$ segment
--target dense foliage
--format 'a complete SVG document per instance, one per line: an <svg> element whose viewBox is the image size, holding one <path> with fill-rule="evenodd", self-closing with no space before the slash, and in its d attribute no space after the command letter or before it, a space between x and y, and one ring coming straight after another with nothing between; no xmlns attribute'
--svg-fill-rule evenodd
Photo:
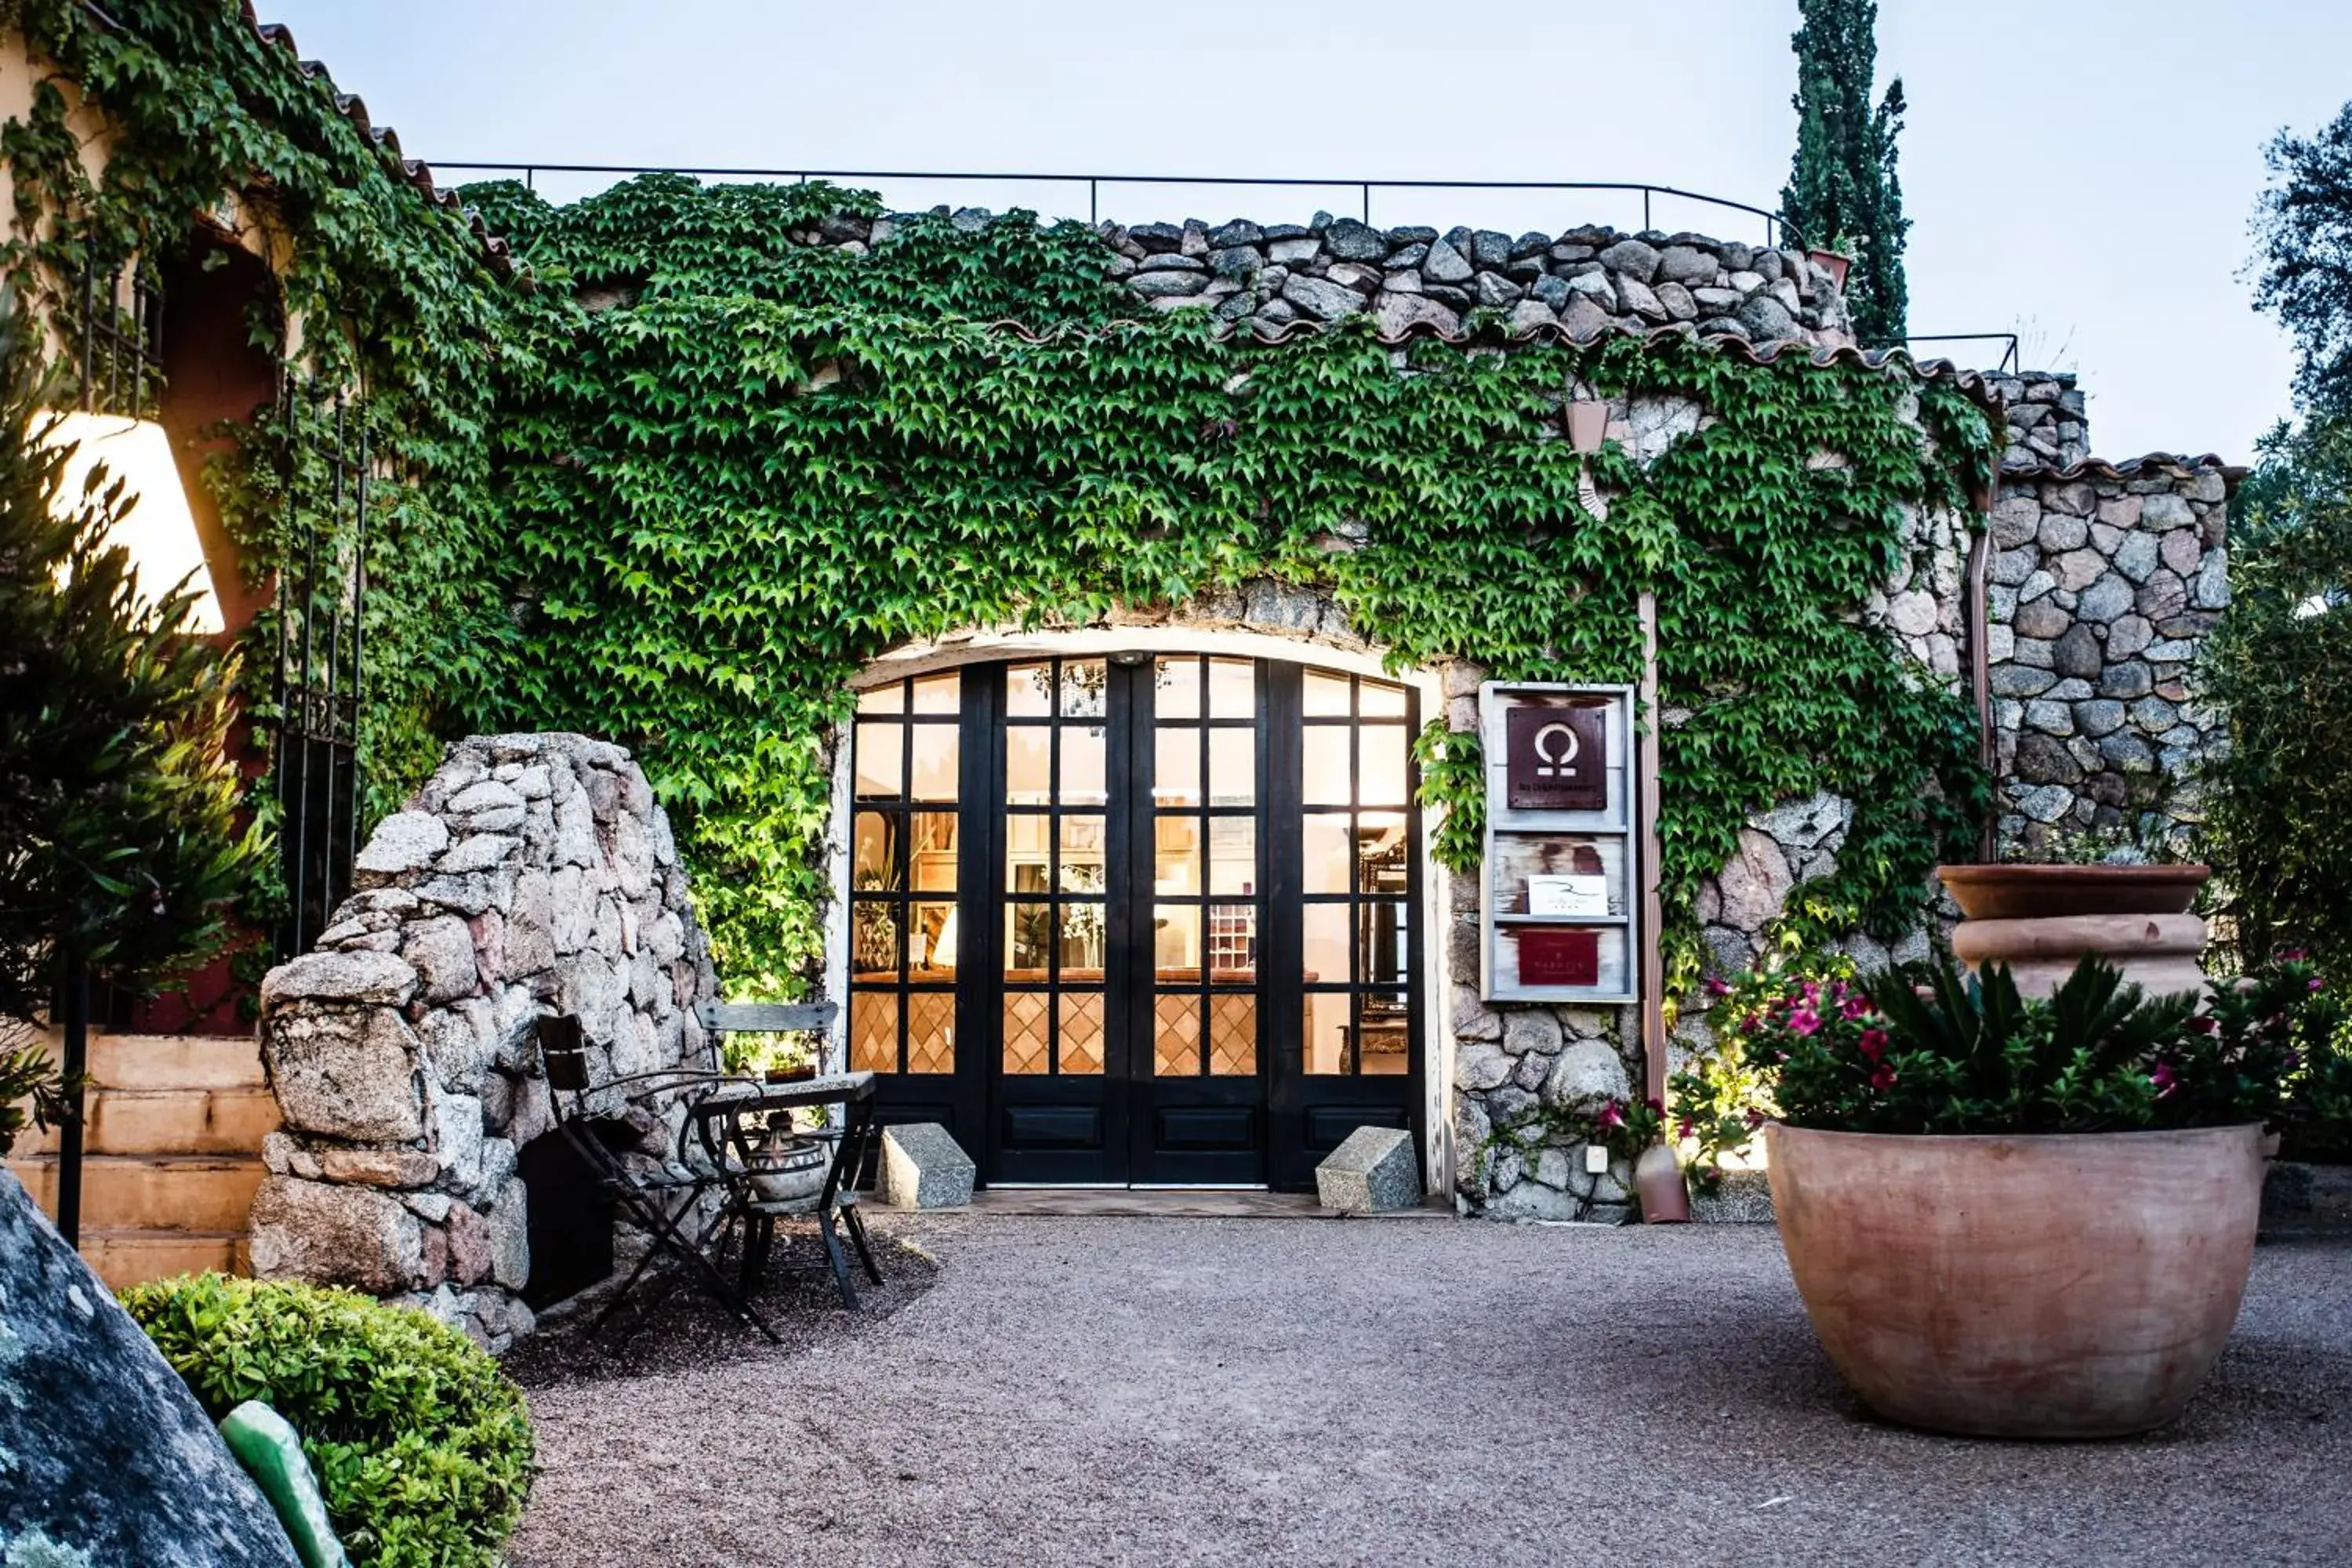
<svg viewBox="0 0 2352 1568"><path fill-rule="evenodd" d="M1401 666L1466 657L1507 679L1633 679L1639 672L1638 593L1659 593L1664 702L1680 712L1664 744L1666 900L1686 921L1699 881L1730 856L1745 813L1785 795L1832 787L1860 801L1852 851L1812 916L1823 927L1908 915L1939 845L1971 835L1981 799L1970 718L1955 700L1919 682L1856 611L1905 555L1907 509L1963 500L1990 448L1982 414L1947 386L1853 366L1751 365L1691 342L1519 345L1507 354L1425 340L1391 350L1361 320L1278 348L1218 338L1197 312L1135 321L1091 232L1015 215L971 231L938 216L910 220L862 258L794 242L854 197L818 187L716 186L656 175L557 211L512 185L475 191L546 283L530 359L551 372L516 384L497 433L513 543L499 595L521 607L522 647L483 722L590 726L637 746L673 809L681 808L723 970L743 984L783 983L816 952L831 727L846 714L845 679L891 645L972 626L1087 620L1119 604L1164 605L1257 575L1322 584ZM1594 465L1609 512L1587 512L1555 410L1572 375L1612 394L1691 396L1717 418L1643 468L1612 447ZM1457 865L1476 855L1475 745L1430 737L1431 799L1455 807L1438 846ZM1361 523L1368 545L1330 548Z"/></svg>
<svg viewBox="0 0 2352 1568"><path fill-rule="evenodd" d="M1898 344L1907 334L1907 288L1904 262L1909 222L1903 215L1896 148L1906 106L1899 78L1874 106L1871 103L1876 61L1876 0L1799 0L1802 24L1791 39L1799 62L1799 89L1792 100L1800 123L1790 180L1782 194L1782 215L1810 246L1836 247L1854 256L1844 293L1856 332L1864 343Z"/></svg>
<svg viewBox="0 0 2352 1568"><path fill-rule="evenodd" d="M193 631L197 599L186 584L142 583L113 531L131 509L121 480L94 467L81 489L67 491L70 443L60 434L52 389L17 331L13 298L0 294L0 1018L26 1025L47 1017L67 971L131 985L201 963L228 938L227 914L263 853L263 842L235 820L241 785L227 750L234 667ZM39 1052L21 1047L0 1054L0 1151L22 1124L21 1098L47 1121L54 1079Z"/></svg>
<svg viewBox="0 0 2352 1568"><path fill-rule="evenodd" d="M520 1517L532 1471L533 1443L523 1399L490 1356L456 1330L415 1309L388 1305L349 1290L205 1274L138 1286L124 1293L125 1305L215 1420L247 1399L268 1403L299 1431L339 1535L357 1568L493 1568Z"/></svg>
<svg viewBox="0 0 2352 1568"><path fill-rule="evenodd" d="M2295 340L2298 365L2294 390L2305 410L2352 410L2352 103L2333 121L2308 137L2281 130L2264 152L2273 182L2262 197L2253 229L2258 246L2254 265L2257 307L2276 316Z"/></svg>
<svg viewBox="0 0 2352 1568"><path fill-rule="evenodd" d="M1949 959L1856 977L1848 966L1801 963L1728 984L1710 1018L1722 1043L1714 1056L1685 1069L1679 1133L1728 1147L1769 1116L1801 1126L1867 1132L2032 1134L2292 1122L2313 1047L2336 1034L2339 1016L2307 962L2287 962L2201 1000L2194 994L2149 998L2096 955L2087 955L2051 998L2023 996L2005 964L1968 973Z"/></svg>

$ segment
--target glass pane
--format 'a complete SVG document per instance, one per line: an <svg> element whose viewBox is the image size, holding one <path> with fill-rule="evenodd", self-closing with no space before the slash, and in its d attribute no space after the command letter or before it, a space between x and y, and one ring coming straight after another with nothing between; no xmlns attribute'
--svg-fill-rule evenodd
<svg viewBox="0 0 2352 1568"><path fill-rule="evenodd" d="M913 726L912 799L953 802L959 795L960 730L952 724L923 724Z"/></svg>
<svg viewBox="0 0 2352 1568"><path fill-rule="evenodd" d="M1008 978L1039 983L1048 978L1054 925L1052 906L1043 902L1020 901L1007 904L1004 973Z"/></svg>
<svg viewBox="0 0 2352 1568"><path fill-rule="evenodd" d="M1105 818L1093 815L1071 815L1059 818L1060 861L1059 866L1059 891L1098 894L1105 890L1106 845Z"/></svg>
<svg viewBox="0 0 2352 1568"><path fill-rule="evenodd" d="M1303 686L1303 705L1305 714L1309 717L1346 717L1349 715L1349 679L1345 676L1310 670L1305 673Z"/></svg>
<svg viewBox="0 0 2352 1568"><path fill-rule="evenodd" d="M1201 682L1201 661L1194 656L1175 656L1158 658L1155 668L1155 704L1157 719L1197 719L1200 715Z"/></svg>
<svg viewBox="0 0 2352 1568"><path fill-rule="evenodd" d="M918 713L939 714L956 714L960 709L960 675L953 672L917 679L913 683L913 710Z"/></svg>
<svg viewBox="0 0 2352 1568"><path fill-rule="evenodd" d="M1346 1074L1349 1069L1349 1046L1352 1029L1350 994L1344 992L1317 992L1306 996L1304 1038L1305 1071L1310 1074L1332 1075Z"/></svg>
<svg viewBox="0 0 2352 1568"><path fill-rule="evenodd" d="M919 812L911 814L909 868L911 886L918 891L952 892L956 889L958 816L945 812Z"/></svg>
<svg viewBox="0 0 2352 1568"><path fill-rule="evenodd" d="M1209 1069L1213 1076L1248 1076L1256 1071L1257 1006L1255 995L1244 994L1213 994L1209 1000Z"/></svg>
<svg viewBox="0 0 2352 1568"><path fill-rule="evenodd" d="M903 784L902 725L889 722L862 722L855 725L855 792L857 796L890 798L901 795Z"/></svg>
<svg viewBox="0 0 2352 1568"><path fill-rule="evenodd" d="M856 710L861 713L898 713L904 710L904 692L902 685L895 681L858 693Z"/></svg>
<svg viewBox="0 0 2352 1568"><path fill-rule="evenodd" d="M1406 788L1408 744L1406 729L1402 725L1367 724L1358 731L1360 762L1358 805L1401 807L1408 804Z"/></svg>
<svg viewBox="0 0 2352 1568"><path fill-rule="evenodd" d="M1042 662L1013 664L1006 671L1006 700L1008 715L1013 717L1043 717L1051 715L1051 671L1049 664Z"/></svg>
<svg viewBox="0 0 2352 1568"><path fill-rule="evenodd" d="M1407 999L1402 992L1362 994L1358 1000L1358 1025L1361 1042L1356 1069L1364 1075L1400 1076L1409 1071L1410 1035Z"/></svg>
<svg viewBox="0 0 2352 1568"><path fill-rule="evenodd" d="M852 889L856 891L894 890L899 886L896 849L896 816L880 812L862 811L853 815L853 864Z"/></svg>
<svg viewBox="0 0 2352 1568"><path fill-rule="evenodd" d="M1104 1071L1104 1030L1105 997L1101 992L1065 992L1059 996L1059 1071L1066 1075L1098 1075Z"/></svg>
<svg viewBox="0 0 2352 1568"><path fill-rule="evenodd" d="M1201 1003L1197 994L1187 993L1164 993L1154 997L1155 1025L1153 1068L1155 1076L1196 1076L1199 1071L1199 1017Z"/></svg>
<svg viewBox="0 0 2352 1568"><path fill-rule="evenodd" d="M1217 985L1255 984L1257 963L1257 912L1255 904L1218 904L1211 906L1208 916L1207 948L1211 983Z"/></svg>
<svg viewBox="0 0 2352 1568"><path fill-rule="evenodd" d="M1402 985L1408 979L1410 957L1410 924L1407 906L1400 901L1384 900L1359 905L1360 935L1357 981L1370 984Z"/></svg>
<svg viewBox="0 0 2352 1568"><path fill-rule="evenodd" d="M953 992L912 992L908 998L908 1071L917 1073L948 1073L953 1071L955 999Z"/></svg>
<svg viewBox="0 0 2352 1568"><path fill-rule="evenodd" d="M1009 1074L1044 1074L1050 1070L1048 1011L1049 998L1045 992L1009 992L1003 997L1003 1070Z"/></svg>
<svg viewBox="0 0 2352 1568"><path fill-rule="evenodd" d="M1304 730L1302 801L1313 805L1348 805L1350 802L1350 731L1344 726L1309 726Z"/></svg>
<svg viewBox="0 0 2352 1568"><path fill-rule="evenodd" d="M1099 983L1104 977L1107 922L1104 904L1089 902L1070 902L1058 905L1061 976L1064 980Z"/></svg>
<svg viewBox="0 0 2352 1568"><path fill-rule="evenodd" d="M1303 905L1303 981L1307 984L1346 982L1349 971L1349 919L1351 906L1342 903Z"/></svg>
<svg viewBox="0 0 2352 1568"><path fill-rule="evenodd" d="M1009 814L1005 821L1006 841L1006 891L1014 894L1043 894L1050 891L1050 839L1054 818L1044 813Z"/></svg>
<svg viewBox="0 0 2352 1568"><path fill-rule="evenodd" d="M1047 805L1051 797L1050 765L1051 728L1036 725L1015 725L1005 729L1007 805Z"/></svg>
<svg viewBox="0 0 2352 1568"><path fill-rule="evenodd" d="M1201 763L1199 729L1190 726L1158 729L1155 738L1153 796L1159 805L1197 805L1199 799Z"/></svg>
<svg viewBox="0 0 2352 1568"><path fill-rule="evenodd" d="M1100 727L1065 726L1060 728L1060 758L1059 801L1065 805L1101 804L1107 801L1106 776L1106 731Z"/></svg>
<svg viewBox="0 0 2352 1568"><path fill-rule="evenodd" d="M1065 717L1099 717L1105 712L1106 663L1099 659L1064 661L1061 671L1059 712Z"/></svg>
<svg viewBox="0 0 2352 1568"><path fill-rule="evenodd" d="M1202 909L1195 905L1161 904L1154 906L1154 961L1157 982L1162 985L1186 985L1199 983L1202 948Z"/></svg>
<svg viewBox="0 0 2352 1568"><path fill-rule="evenodd" d="M1407 817L1403 813L1367 811L1357 815L1357 830L1360 861L1358 890L1363 893L1403 894L1408 889L1409 868L1406 856Z"/></svg>
<svg viewBox="0 0 2352 1568"><path fill-rule="evenodd" d="M1404 688L1367 679L1360 683L1360 715L1365 718L1404 718L1407 714L1407 691Z"/></svg>
<svg viewBox="0 0 2352 1568"><path fill-rule="evenodd" d="M1308 813L1303 817L1304 889L1307 893L1349 893L1351 889L1350 868L1353 854L1349 816L1344 813Z"/></svg>
<svg viewBox="0 0 2352 1568"><path fill-rule="evenodd" d="M851 1005L849 1067L855 1071L894 1072L898 1071L898 998L894 992L853 992Z"/></svg>
<svg viewBox="0 0 2352 1568"><path fill-rule="evenodd" d="M1249 805L1255 800L1255 731L1247 728L1214 729L1210 734L1209 778L1211 804L1221 805Z"/></svg>
<svg viewBox="0 0 2352 1568"><path fill-rule="evenodd" d="M1251 816L1219 816L1210 818L1211 893L1222 895L1253 895L1256 878L1256 820Z"/></svg>
<svg viewBox="0 0 2352 1568"><path fill-rule="evenodd" d="M1158 896L1195 897L1202 891L1201 823L1196 816L1160 814L1154 824L1155 849L1153 892Z"/></svg>
<svg viewBox="0 0 2352 1568"><path fill-rule="evenodd" d="M1213 658L1209 661L1209 715L1215 719L1255 719L1256 710L1255 662L1247 659Z"/></svg>
<svg viewBox="0 0 2352 1568"><path fill-rule="evenodd" d="M854 977L860 979L895 979L898 972L898 910L895 903L853 900L852 966Z"/></svg>
<svg viewBox="0 0 2352 1568"><path fill-rule="evenodd" d="M958 931L957 907L953 902L919 902L912 905L907 940L909 975L915 980L945 983L954 979Z"/></svg>

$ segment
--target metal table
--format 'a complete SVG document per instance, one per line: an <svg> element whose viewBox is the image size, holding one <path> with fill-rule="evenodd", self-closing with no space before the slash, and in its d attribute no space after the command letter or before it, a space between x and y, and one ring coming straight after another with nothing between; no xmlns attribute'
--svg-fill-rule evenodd
<svg viewBox="0 0 2352 1568"><path fill-rule="evenodd" d="M772 1083L738 1079L719 1087L689 1106L689 1123L727 1187L728 1213L744 1226L740 1287L745 1298L772 1253L776 1219L814 1214L844 1303L854 1310L859 1305L839 1233L845 1229L866 1275L876 1285L884 1282L862 1222L855 1184L879 1129L875 1115L875 1075L868 1070ZM836 1104L844 1107L843 1126L818 1132L836 1144L821 1191L807 1197L782 1200L767 1198L753 1179L753 1117Z"/></svg>

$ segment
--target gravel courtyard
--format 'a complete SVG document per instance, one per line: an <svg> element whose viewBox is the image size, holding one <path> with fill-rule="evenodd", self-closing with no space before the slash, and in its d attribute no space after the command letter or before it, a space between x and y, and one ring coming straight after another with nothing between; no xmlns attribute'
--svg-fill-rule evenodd
<svg viewBox="0 0 2352 1568"><path fill-rule="evenodd" d="M2329 1564L2352 1560L2352 1243L2265 1245L2228 1356L2181 1424L2153 1437L2103 1445L1969 1444L1890 1428L1863 1415L1815 1347L1769 1227L1520 1227L1446 1220L1028 1218L972 1215L883 1217L880 1227L939 1264L880 1293L866 1318L807 1307L782 1352L724 1329L691 1338L674 1369L527 1380L545 1463L513 1554L517 1568L578 1565L1291 1563Z"/></svg>

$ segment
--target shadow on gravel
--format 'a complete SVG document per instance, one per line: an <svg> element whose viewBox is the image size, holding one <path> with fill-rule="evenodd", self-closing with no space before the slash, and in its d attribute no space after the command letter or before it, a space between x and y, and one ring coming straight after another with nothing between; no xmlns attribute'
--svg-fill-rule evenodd
<svg viewBox="0 0 2352 1568"><path fill-rule="evenodd" d="M779 1227L773 1258L751 1303L783 1342L778 1346L689 1287L642 1283L603 1332L589 1332L594 1311L556 1321L518 1346L502 1360L507 1374L527 1391L667 1374L741 1362L781 1361L870 1332L934 1285L940 1267L929 1253L869 1224L869 1232L885 1283L877 1288L851 1263L861 1306L854 1312L844 1306L814 1225Z"/></svg>

